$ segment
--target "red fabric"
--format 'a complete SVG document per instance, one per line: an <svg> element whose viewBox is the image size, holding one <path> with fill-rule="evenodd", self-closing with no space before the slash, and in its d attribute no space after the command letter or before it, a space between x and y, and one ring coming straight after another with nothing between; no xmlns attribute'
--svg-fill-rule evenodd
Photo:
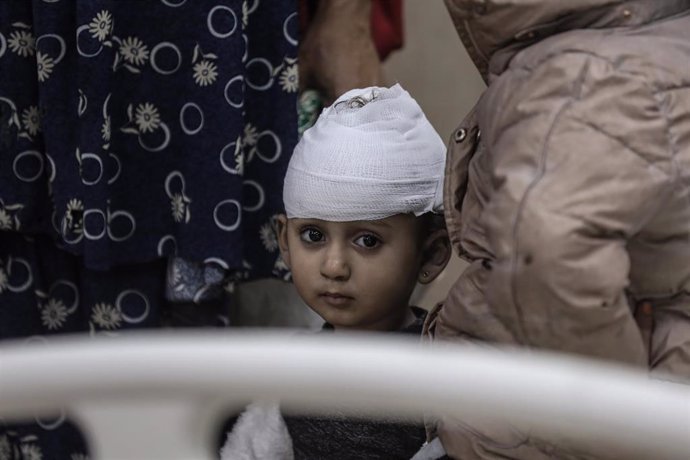
<svg viewBox="0 0 690 460"><path fill-rule="evenodd" d="M372 37L380 58L383 62L391 52L401 48L403 45L404 32L403 27L403 9L402 0L372 0L372 11L371 15ZM299 5L300 28L303 34L312 18L316 9L317 1L309 0L300 0Z"/></svg>
<svg viewBox="0 0 690 460"><path fill-rule="evenodd" d="M401 48L403 44L403 15L402 0L372 0L372 36L379 55L382 61L393 51Z"/></svg>

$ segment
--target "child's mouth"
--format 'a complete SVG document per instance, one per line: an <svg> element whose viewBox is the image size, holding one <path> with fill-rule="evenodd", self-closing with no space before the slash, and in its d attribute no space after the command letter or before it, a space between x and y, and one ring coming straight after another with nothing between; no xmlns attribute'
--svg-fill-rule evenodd
<svg viewBox="0 0 690 460"><path fill-rule="evenodd" d="M353 300L353 298L349 296L339 293L330 292L326 292L319 295L326 303L335 306L341 306L346 304Z"/></svg>

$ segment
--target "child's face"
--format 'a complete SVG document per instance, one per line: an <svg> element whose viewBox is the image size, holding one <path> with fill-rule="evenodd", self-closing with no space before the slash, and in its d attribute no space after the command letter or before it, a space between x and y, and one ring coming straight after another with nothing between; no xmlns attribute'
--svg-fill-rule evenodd
<svg viewBox="0 0 690 460"><path fill-rule="evenodd" d="M420 273L422 262L421 222L413 216L402 214L376 221L334 222L312 219L290 219L280 229L281 251L286 262L291 268L293 281L298 292L305 302L325 320L338 329L360 329L386 331L401 328L408 312L408 302Z"/></svg>

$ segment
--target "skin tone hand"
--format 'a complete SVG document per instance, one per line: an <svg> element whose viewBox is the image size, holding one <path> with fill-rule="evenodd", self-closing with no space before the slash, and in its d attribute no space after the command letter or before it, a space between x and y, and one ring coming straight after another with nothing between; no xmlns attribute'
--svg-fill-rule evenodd
<svg viewBox="0 0 690 460"><path fill-rule="evenodd" d="M315 89L320 91L325 99L325 104L329 105L342 94L350 89L383 84L382 67L371 36L371 0L319 0L317 11L300 45L299 56L300 83L301 89Z"/></svg>

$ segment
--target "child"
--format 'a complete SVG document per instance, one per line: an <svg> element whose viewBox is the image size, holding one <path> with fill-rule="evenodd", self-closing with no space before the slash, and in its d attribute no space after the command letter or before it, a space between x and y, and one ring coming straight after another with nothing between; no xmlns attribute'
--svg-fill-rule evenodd
<svg viewBox="0 0 690 460"><path fill-rule="evenodd" d="M284 187L285 214L278 218L278 239L282 257L290 269L296 289L305 302L326 321L325 330L342 331L357 330L421 334L424 311L408 305L409 299L417 282L430 283L443 270L450 256L450 248L442 216L442 190L446 148L416 103L402 87L396 85L391 88L372 88L352 90L339 98L332 106L324 110L313 127L307 130L295 150L286 175ZM272 433L281 433L294 449L294 458L411 458L425 440L424 428L418 425L361 421L334 416L326 418L287 417L285 429L273 421ZM224 449L223 458L251 458L238 455L243 427L256 426L256 418L265 419L271 410L257 405L240 418Z"/></svg>

